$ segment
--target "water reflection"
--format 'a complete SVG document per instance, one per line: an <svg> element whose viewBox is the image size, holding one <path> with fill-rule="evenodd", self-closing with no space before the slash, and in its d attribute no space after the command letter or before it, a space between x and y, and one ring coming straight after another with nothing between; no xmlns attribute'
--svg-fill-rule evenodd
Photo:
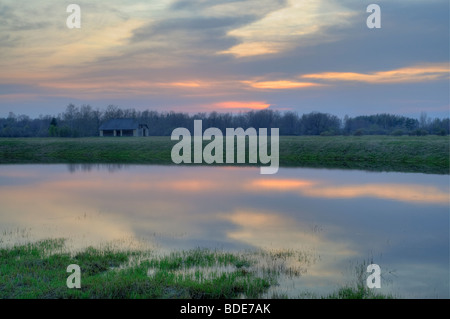
<svg viewBox="0 0 450 319"><path fill-rule="evenodd" d="M113 172L121 170L126 168L130 165L122 164L93 164L88 163L84 164L67 164L67 165L69 172L74 173L78 171L82 171L89 172L93 170L98 170L105 169L109 172Z"/></svg>
<svg viewBox="0 0 450 319"><path fill-rule="evenodd" d="M298 191L301 195L311 197L336 198L346 198L369 197L402 201L409 202L421 202L445 205L449 203L449 196L448 192L433 186L412 185L404 184L363 184L341 185L330 185L326 182L312 181L313 180L276 179L272 180L268 179L259 179L251 182L249 189L254 189L262 191Z"/></svg>
<svg viewBox="0 0 450 319"><path fill-rule="evenodd" d="M114 241L134 245L145 243L162 250L204 247L230 250L261 249L290 249L309 252L320 257L320 261L310 266L296 284L297 289L317 290L334 288L342 284L342 274L351 262L372 258L384 269L397 269L395 285L384 289L414 297L448 297L449 259L449 191L448 176L436 175L307 169L280 169L279 174L269 177L259 174L258 168L242 167L204 167L97 165L0 165L0 231L10 236L2 236L3 243L50 237L70 237L74 248ZM27 232L13 232L12 229L27 229Z"/></svg>

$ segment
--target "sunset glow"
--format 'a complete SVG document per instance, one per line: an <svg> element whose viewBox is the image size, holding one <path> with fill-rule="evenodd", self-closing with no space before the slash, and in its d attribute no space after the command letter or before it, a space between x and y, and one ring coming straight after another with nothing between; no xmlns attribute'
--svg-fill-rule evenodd
<svg viewBox="0 0 450 319"><path fill-rule="evenodd" d="M228 109L239 109L243 110L247 109L252 110L260 110L268 108L270 104L264 102L258 101L250 101L246 102L240 101L228 101L224 102L221 102L213 104L214 108L223 109L227 110Z"/></svg>
<svg viewBox="0 0 450 319"><path fill-rule="evenodd" d="M426 66L416 66L408 67L387 71L382 71L363 74L364 73L342 72L328 72L316 74L307 74L302 76L302 78L335 81L349 81L373 83L398 83L423 82L444 79L449 79L449 75L450 69L448 63L440 63Z"/></svg>
<svg viewBox="0 0 450 319"><path fill-rule="evenodd" d="M298 190L302 188L309 187L316 184L316 181L303 180L283 179L259 179L254 181L249 185L250 189L254 187L257 188L272 190Z"/></svg>
<svg viewBox="0 0 450 319"><path fill-rule="evenodd" d="M261 89L271 89L275 90L282 89L292 89L305 88L316 87L321 86L321 84L308 82L297 82L285 80L282 80L278 81L263 81L259 82L245 81L241 82L254 88Z"/></svg>
<svg viewBox="0 0 450 319"><path fill-rule="evenodd" d="M387 199L408 202L417 202L441 204L447 204L449 199L448 194L434 187L425 187L412 185L392 184L369 184L339 185L332 186L323 181L284 179L261 179L255 180L248 184L248 190L271 191L284 191L297 192L303 196L323 198L352 198L367 197Z"/></svg>
<svg viewBox="0 0 450 319"><path fill-rule="evenodd" d="M381 29L371 30L366 26L367 6L353 1L340 2L329 0L306 1L302 0L275 1L271 0L217 1L116 0L92 3L84 0L77 2L81 10L81 28L66 27L67 4L55 4L49 0L34 2L32 9L25 6L24 0L5 0L0 7L0 70L0 116L6 116L11 112L35 117L60 114L68 104L87 104L102 110L112 104L126 109L187 112L264 110L293 111L298 113L323 112L343 117L387 112L418 118L423 111L431 117L448 117L449 46L448 5L444 0L431 1L417 0L406 8L402 1L393 3L380 0L383 21Z"/></svg>

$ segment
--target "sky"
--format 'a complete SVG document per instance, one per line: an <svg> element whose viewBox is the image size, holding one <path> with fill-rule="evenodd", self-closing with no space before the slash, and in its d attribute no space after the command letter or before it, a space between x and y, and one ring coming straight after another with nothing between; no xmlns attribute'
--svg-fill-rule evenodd
<svg viewBox="0 0 450 319"><path fill-rule="evenodd" d="M78 106L88 104L101 110L112 104L127 109L186 112L235 112L266 109L303 113L318 112L329 113L340 117L388 113L418 118L423 111L430 117L449 117L449 0L340 0L151 0L68 1L52 0L29 1L21 0L0 0L0 117L6 117L11 112L35 117L60 114L70 102ZM68 28L66 21L72 13L65 10L72 2L81 8L81 28ZM371 4L378 4L381 10L381 28L368 28L366 21L371 14L366 8Z"/></svg>

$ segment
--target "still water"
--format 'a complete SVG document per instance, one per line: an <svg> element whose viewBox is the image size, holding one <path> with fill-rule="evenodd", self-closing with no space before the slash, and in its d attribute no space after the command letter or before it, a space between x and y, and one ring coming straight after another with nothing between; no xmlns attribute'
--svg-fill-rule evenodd
<svg viewBox="0 0 450 319"><path fill-rule="evenodd" d="M449 298L449 176L414 173L394 173L298 168L281 168L276 175L260 175L257 167L238 167L119 165L0 165L0 217L1 245L46 238L67 237L74 249L109 242L144 245L164 251L202 247L229 251L289 249L306 252L310 261L301 276L282 281L278 291L295 297L305 292L320 294L332 292L350 280L353 266L367 261L378 264L381 268L382 279L380 293L392 293L401 298Z"/></svg>

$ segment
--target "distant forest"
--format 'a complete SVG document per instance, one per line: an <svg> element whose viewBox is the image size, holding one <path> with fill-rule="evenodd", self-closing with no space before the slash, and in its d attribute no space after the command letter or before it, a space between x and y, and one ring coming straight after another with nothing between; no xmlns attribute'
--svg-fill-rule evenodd
<svg viewBox="0 0 450 319"><path fill-rule="evenodd" d="M430 118L424 113L417 119L397 115L383 114L338 118L337 116L325 113L315 112L300 115L294 112L280 112L267 109L263 110L238 113L221 113L215 112L191 114L176 112L139 111L134 109L122 109L118 106L110 105L103 110L95 109L89 105L83 105L79 107L69 103L64 112L56 116L48 115L33 119L25 115L16 115L10 112L7 118L0 118L0 137L84 137L99 136L99 126L109 119L120 118L133 118L148 125L150 136L170 136L173 130L178 127L184 127L193 130L193 121L198 119L203 120L203 128L216 127L225 132L226 128L279 128L280 135L320 135L324 136L341 135L449 135L450 127L449 119Z"/></svg>

